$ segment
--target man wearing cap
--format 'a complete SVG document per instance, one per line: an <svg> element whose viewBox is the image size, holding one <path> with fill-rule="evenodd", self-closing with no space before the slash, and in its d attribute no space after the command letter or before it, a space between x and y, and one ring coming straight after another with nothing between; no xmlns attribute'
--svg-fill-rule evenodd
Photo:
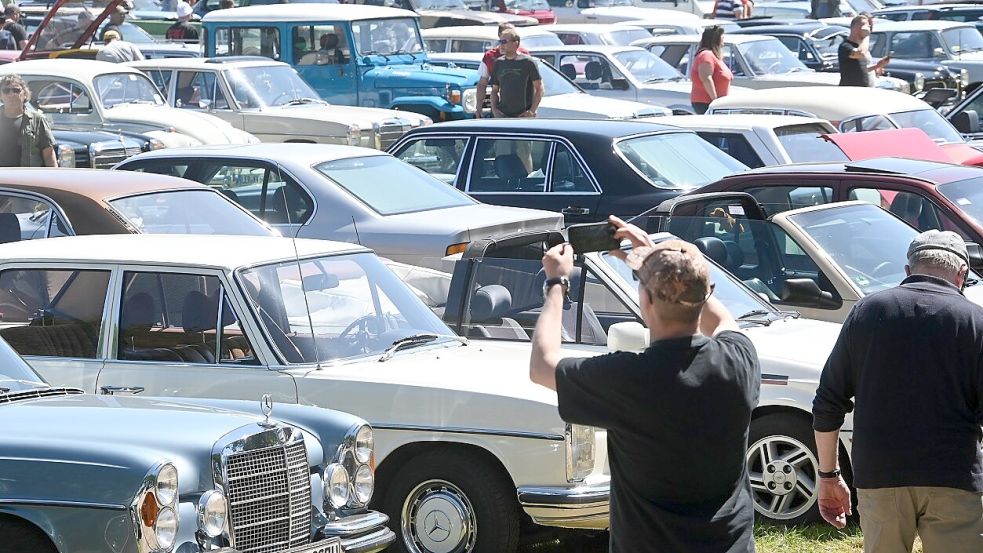
<svg viewBox="0 0 983 553"><path fill-rule="evenodd" d="M135 45L126 41L122 40L118 32L111 30L103 33L105 44L96 54L96 60L117 63L129 61L136 61L145 59L142 53Z"/></svg>
<svg viewBox="0 0 983 553"><path fill-rule="evenodd" d="M178 18L177 22L170 26L165 33L165 38L169 40L188 42L197 42L199 38L198 30L193 27L190 23L193 13L193 8L186 2L180 1L177 5L175 10Z"/></svg>
<svg viewBox="0 0 983 553"><path fill-rule="evenodd" d="M851 309L825 366L813 405L814 426L820 466L818 500L822 518L841 529L851 513L850 490L841 474L838 435L846 413L853 410L852 471L866 553L911 551L916 533L920 536L925 553L983 552L983 452L981 448L983 413L983 308L962 296L969 269L969 256L963 239L953 232L932 230L917 235L908 248L905 280L899 286L864 297Z"/></svg>
<svg viewBox="0 0 983 553"><path fill-rule="evenodd" d="M590 358L561 358L561 316L574 259L569 243L551 248L543 258L546 298L533 336L530 376L534 382L557 391L559 415L569 423L607 428L608 455L611 471L610 552L753 552L753 505L745 458L750 417L759 395L760 369L754 347L722 304L714 297L707 262L694 244L672 239L654 246L645 231L611 216L618 240L630 240L634 249L627 255L620 250L610 252L627 263L638 276L640 309L649 331L650 346L642 352L617 352Z"/></svg>
<svg viewBox="0 0 983 553"><path fill-rule="evenodd" d="M28 39L28 35L24 27L20 22L22 14L19 7L11 2L4 9L5 21L0 29L9 32L13 41L15 48L21 50L26 46Z"/></svg>

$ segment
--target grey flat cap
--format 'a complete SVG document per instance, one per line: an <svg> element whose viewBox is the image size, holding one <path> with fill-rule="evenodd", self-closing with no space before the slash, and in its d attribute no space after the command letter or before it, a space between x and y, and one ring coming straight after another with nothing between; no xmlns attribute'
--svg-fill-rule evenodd
<svg viewBox="0 0 983 553"><path fill-rule="evenodd" d="M954 232L950 231L928 230L917 235L912 241L908 248L907 255L909 259L917 252L928 250L941 250L950 252L957 255L969 265L969 254L964 239Z"/></svg>

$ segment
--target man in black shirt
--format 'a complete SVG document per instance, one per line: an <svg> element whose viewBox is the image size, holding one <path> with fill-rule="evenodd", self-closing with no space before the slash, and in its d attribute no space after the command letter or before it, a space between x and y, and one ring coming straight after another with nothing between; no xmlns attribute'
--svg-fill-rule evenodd
<svg viewBox="0 0 983 553"><path fill-rule="evenodd" d="M495 60L491 73L492 92L491 97L491 109L494 117L535 117L540 102L544 94L543 82L535 62L530 56L518 52L521 41L515 28L507 28L502 31L499 42L502 56Z"/></svg>
<svg viewBox="0 0 983 553"><path fill-rule="evenodd" d="M642 352L618 352L591 358L560 358L562 306L573 264L573 252L569 243L554 247L543 258L546 298L534 333L530 372L531 380L557 391L560 416L567 422L606 428L611 475L610 552L753 553L753 506L745 458L750 417L759 395L760 369L754 347L721 303L713 297L707 262L695 245L674 239L654 246L645 231L611 216L618 240L629 239L635 248L627 256L620 250L613 251L638 274L641 311L649 330L651 345Z"/></svg>
<svg viewBox="0 0 983 553"><path fill-rule="evenodd" d="M908 248L907 278L897 287L866 296L855 305L845 321L822 374L813 407L814 425L820 465L819 504L822 517L841 529L850 510L850 490L839 473L838 436L846 413L854 409L852 457L854 484L857 489L866 552L910 552L916 532L920 536L926 553L983 552L983 452L981 446L983 415L983 309L961 295L968 275L969 256L963 239L953 232L932 230L919 234Z"/></svg>
<svg viewBox="0 0 983 553"><path fill-rule="evenodd" d="M877 63L873 63L869 50L870 21L866 15L857 15L851 20L850 35L840 45L838 51L838 57L840 72L840 86L854 86L869 87L873 86L872 72L876 73L885 67L890 60L890 55L881 58Z"/></svg>
<svg viewBox="0 0 983 553"><path fill-rule="evenodd" d="M109 16L109 23L104 26L100 34L100 41L106 42L105 35L107 31L115 31L121 39L125 38L121 29L128 13L128 10L126 6L122 4L117 4Z"/></svg>
<svg viewBox="0 0 983 553"><path fill-rule="evenodd" d="M10 4L5 7L4 12L6 20L1 29L9 32L12 36L16 49L23 49L26 45L28 40L28 36L24 27L20 24L21 12L18 5Z"/></svg>
<svg viewBox="0 0 983 553"><path fill-rule="evenodd" d="M178 18L177 22L170 26L165 33L165 38L169 40L187 42L197 42L199 38L198 30L193 27L190 23L193 13L193 8L185 1L178 2L175 10Z"/></svg>

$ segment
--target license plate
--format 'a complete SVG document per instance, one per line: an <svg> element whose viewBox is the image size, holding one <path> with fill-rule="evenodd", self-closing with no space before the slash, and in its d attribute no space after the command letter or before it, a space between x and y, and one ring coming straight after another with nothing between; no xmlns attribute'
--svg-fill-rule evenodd
<svg viewBox="0 0 983 553"><path fill-rule="evenodd" d="M284 553L343 553L343 552L339 538L331 538L312 544L293 548Z"/></svg>

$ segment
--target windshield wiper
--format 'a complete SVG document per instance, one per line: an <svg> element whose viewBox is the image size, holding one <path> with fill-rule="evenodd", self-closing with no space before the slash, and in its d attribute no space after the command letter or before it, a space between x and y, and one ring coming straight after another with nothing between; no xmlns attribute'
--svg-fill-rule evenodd
<svg viewBox="0 0 983 553"><path fill-rule="evenodd" d="M282 105L298 105L315 103L326 104L323 100L312 98L303 97L305 98L296 98L287 102Z"/></svg>
<svg viewBox="0 0 983 553"><path fill-rule="evenodd" d="M370 55L378 55L383 57L388 63L389 59L390 58L386 55L374 50L369 50L371 51L362 52L362 54L367 56Z"/></svg>
<svg viewBox="0 0 983 553"><path fill-rule="evenodd" d="M394 354L400 350L426 344L442 338L454 340L466 345L469 343L467 338L451 335L442 335L430 333L419 333L395 340L383 353L377 361L384 362L392 358Z"/></svg>
<svg viewBox="0 0 983 553"><path fill-rule="evenodd" d="M761 316L768 316L773 315L771 311L761 309L757 309L745 313L738 317L737 318L738 321L744 321L761 324L768 326L774 321L769 317L762 319Z"/></svg>

